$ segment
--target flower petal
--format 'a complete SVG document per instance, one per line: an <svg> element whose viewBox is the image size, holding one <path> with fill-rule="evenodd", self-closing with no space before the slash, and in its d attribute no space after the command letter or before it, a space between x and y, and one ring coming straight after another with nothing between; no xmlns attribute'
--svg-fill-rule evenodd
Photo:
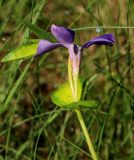
<svg viewBox="0 0 134 160"><path fill-rule="evenodd" d="M94 38L83 45L82 46L81 48L83 49L89 47L94 44L101 45L113 46L113 44L115 41L114 36L111 34L104 34L104 35L97 37Z"/></svg>
<svg viewBox="0 0 134 160"><path fill-rule="evenodd" d="M53 24L51 27L51 31L54 37L61 43L66 46L69 44L73 43L74 39L75 32L67 28L62 27L58 26L57 26Z"/></svg>
<svg viewBox="0 0 134 160"><path fill-rule="evenodd" d="M53 43L49 41L45 40L40 40L38 46L37 51L35 56L41 55L48 52L53 50L59 47L60 47L64 46L60 43Z"/></svg>

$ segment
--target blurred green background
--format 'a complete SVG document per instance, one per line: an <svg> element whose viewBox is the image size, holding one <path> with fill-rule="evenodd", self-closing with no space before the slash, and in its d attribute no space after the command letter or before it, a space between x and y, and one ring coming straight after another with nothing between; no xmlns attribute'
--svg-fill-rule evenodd
<svg viewBox="0 0 134 160"><path fill-rule="evenodd" d="M92 99L98 101L99 106L95 108L85 110L81 108L82 113L87 126L90 133L96 150L101 160L134 160L134 86L134 61L133 63L134 55L134 0L114 0L110 1L102 0L55 0L0 0L0 59L14 49L35 39L48 38L47 34L50 30L51 24L61 25L76 30L75 43L82 44L94 37L106 33L113 33L115 37L116 41L115 45L111 48L102 46L92 46L84 52L81 67L81 75L87 78L88 83L87 86L86 99ZM67 79L67 64L68 54L66 49L62 48L53 51L43 56L37 58L32 61L30 59L4 63L0 63L0 142L0 160L86 160L91 159L80 125L74 112L65 109L61 111L51 102L50 95L55 89ZM96 79L93 79L94 75L98 75Z"/></svg>

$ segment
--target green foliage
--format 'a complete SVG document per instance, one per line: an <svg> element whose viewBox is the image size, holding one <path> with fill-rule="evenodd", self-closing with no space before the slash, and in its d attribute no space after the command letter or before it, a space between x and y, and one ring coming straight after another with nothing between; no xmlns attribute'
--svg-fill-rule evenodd
<svg viewBox="0 0 134 160"><path fill-rule="evenodd" d="M110 49L107 47L98 47L94 46L84 51L81 67L81 75L88 78L85 89L84 94L86 101L80 100L78 103L74 102L59 108L52 103L49 97L53 88L67 77L67 51L63 49L56 50L46 58L45 56L33 60L32 63L28 61L21 63L21 60L10 63L0 63L0 111L2 112L0 115L0 160L39 160L50 159L64 160L91 159L81 130L80 125L75 114L72 110L80 108L92 139L99 156L102 160L134 160L134 136L133 132L134 98L134 63L133 48L134 40L133 36L134 28L134 4L133 0L115 0L111 1L101 0L82 1L78 0L51 1L45 0L0 0L0 57L6 56L9 51L19 44L21 49L22 44L26 44L27 40L38 39L42 38L51 40L50 31L51 23L72 28L76 30L75 42L79 44L83 44L90 39L104 33L114 33L116 40L116 44ZM33 57L35 53L35 48L34 52L23 58ZM102 27L99 33L95 30L101 26ZM16 56L12 53L11 57Z"/></svg>
<svg viewBox="0 0 134 160"><path fill-rule="evenodd" d="M98 106L98 103L96 101L92 100L82 100L78 102L74 102L67 105L63 106L65 108L74 110L75 109L84 109L93 108Z"/></svg>
<svg viewBox="0 0 134 160"><path fill-rule="evenodd" d="M35 25L32 24L26 21L22 21L23 23L24 24L33 32L37 35L38 35L38 37L42 39L53 40L54 39L51 33L44 30Z"/></svg>
<svg viewBox="0 0 134 160"><path fill-rule="evenodd" d="M6 97L1 108L0 109L0 113L4 112L7 108L7 107L9 104L12 98L16 92L22 84L24 80L25 77L30 65L30 63L28 64L27 65L22 73L16 82L15 82L10 91Z"/></svg>
<svg viewBox="0 0 134 160"><path fill-rule="evenodd" d="M57 90L53 92L51 96L52 102L58 106L65 108L74 110L75 109L88 108L97 107L98 103L96 101L92 100L80 100L83 93L82 93L84 89L84 85L83 85L85 81L81 78L80 80L79 78L78 85L78 102L74 102L74 101L71 90L70 85L68 81L61 85Z"/></svg>
<svg viewBox="0 0 134 160"><path fill-rule="evenodd" d="M69 82L68 81L66 82L59 87L54 93L53 91L51 98L52 98L52 102L58 106L63 106L68 105L74 102L74 100L72 94L72 93ZM84 81L81 79L79 79L78 82L78 89L77 87L78 91L78 101L80 100L82 93L83 89L83 85Z"/></svg>
<svg viewBox="0 0 134 160"><path fill-rule="evenodd" d="M6 56L2 59L2 62L4 62L16 60L24 58L34 57L35 56L38 45L38 43L33 43L35 44L23 45L21 46L12 51Z"/></svg>

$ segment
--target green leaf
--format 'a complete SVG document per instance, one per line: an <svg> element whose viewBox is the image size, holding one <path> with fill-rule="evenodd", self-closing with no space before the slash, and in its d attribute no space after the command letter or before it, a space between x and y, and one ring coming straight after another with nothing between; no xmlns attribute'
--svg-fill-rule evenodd
<svg viewBox="0 0 134 160"><path fill-rule="evenodd" d="M92 100L81 100L83 101L75 102L74 102L68 105L62 107L64 107L70 109L80 109L82 105L82 108L91 108L99 106L98 105L98 103L96 101Z"/></svg>
<svg viewBox="0 0 134 160"><path fill-rule="evenodd" d="M22 23L24 23L24 25L25 25L33 32L37 35L40 37L38 38L41 38L49 40L53 40L54 39L51 33L44 30L40 28L34 24L32 24L28 22L23 20Z"/></svg>
<svg viewBox="0 0 134 160"><path fill-rule="evenodd" d="M3 113L7 108L14 95L18 89L22 84L23 83L27 72L30 66L31 62L29 63L28 63L22 73L12 87L10 91L6 97L6 98L3 103L3 105L1 105L0 109L0 113Z"/></svg>
<svg viewBox="0 0 134 160"><path fill-rule="evenodd" d="M69 81L66 82L60 86L57 90L53 92L51 96L52 102L58 106L63 106L68 105L74 102L73 95L72 97L72 92L70 86ZM83 79L79 79L78 82L78 94L77 92L78 96L78 101L80 100L83 89L83 85L84 81Z"/></svg>
<svg viewBox="0 0 134 160"><path fill-rule="evenodd" d="M38 43L33 43L35 44L23 45L21 46L12 51L6 56L2 59L2 62L4 62L16 60L24 58L27 58L35 55L36 54L37 46L38 48Z"/></svg>

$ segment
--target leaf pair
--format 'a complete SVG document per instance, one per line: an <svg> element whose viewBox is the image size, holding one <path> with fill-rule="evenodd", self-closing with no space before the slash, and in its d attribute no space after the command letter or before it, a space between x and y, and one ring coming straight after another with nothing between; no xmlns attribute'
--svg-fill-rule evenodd
<svg viewBox="0 0 134 160"><path fill-rule="evenodd" d="M57 90L53 92L51 96L52 102L58 106L63 107L69 109L79 109L81 106L85 108L90 107L96 107L98 105L96 101L92 100L81 100L81 98L83 90L85 80L79 78L78 83L78 87L77 91L78 89L77 95L78 93L78 102L74 102L74 100L72 94L72 93L69 82L68 81L61 85Z"/></svg>

